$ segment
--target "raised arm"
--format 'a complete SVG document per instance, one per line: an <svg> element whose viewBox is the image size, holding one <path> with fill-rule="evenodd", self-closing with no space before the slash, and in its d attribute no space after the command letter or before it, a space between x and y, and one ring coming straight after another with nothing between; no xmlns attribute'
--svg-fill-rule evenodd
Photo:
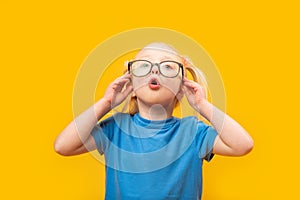
<svg viewBox="0 0 300 200"><path fill-rule="evenodd" d="M82 113L71 122L61 133L56 139L54 144L54 148L56 152L62 155L67 156L76 155L91 151L96 149L96 145L94 139L90 133L99 120L108 112L114 107L120 104L132 91L132 86L128 83L130 83L130 74L125 74L117 79L109 85L107 89L103 98L102 98L92 106ZM122 89L126 86L125 90Z"/></svg>
<svg viewBox="0 0 300 200"><path fill-rule="evenodd" d="M229 116L217 108L206 100L204 91L202 87L197 83L192 81L185 78L184 80L183 89L191 106L209 121L210 121L213 127L217 130L218 134L215 140L213 149L213 153L221 155L230 156L240 156L244 155L248 153L252 150L253 146L253 141L251 137L242 126Z"/></svg>

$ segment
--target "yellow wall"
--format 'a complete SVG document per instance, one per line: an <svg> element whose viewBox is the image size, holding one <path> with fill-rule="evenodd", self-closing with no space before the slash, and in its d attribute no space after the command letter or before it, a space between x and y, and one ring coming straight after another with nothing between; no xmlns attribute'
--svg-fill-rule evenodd
<svg viewBox="0 0 300 200"><path fill-rule="evenodd" d="M79 3L72 1L50 1L46 3L42 1L11 1L1 2L0 10L1 30L0 34L1 62L0 84L1 100L1 188L0 199L54 199L58 200L103 199L104 193L104 167L91 154L87 154L68 158L57 155L53 150L54 139L73 118L72 101L73 87L79 68L91 51L99 44L108 38L123 31L143 27L161 27L176 30L194 39L206 49L218 67L222 77L226 91L226 111L246 128L255 140L255 148L249 155L239 158L233 158L216 156L212 162L204 165L204 200L219 199L225 200L284 199L299 199L298 182L299 177L298 150L299 132L297 126L298 122L299 82L299 6L293 1L177 1L159 1L153 0L144 5L141 1L130 2L98 1L86 1ZM98 98L104 89L99 89Z"/></svg>

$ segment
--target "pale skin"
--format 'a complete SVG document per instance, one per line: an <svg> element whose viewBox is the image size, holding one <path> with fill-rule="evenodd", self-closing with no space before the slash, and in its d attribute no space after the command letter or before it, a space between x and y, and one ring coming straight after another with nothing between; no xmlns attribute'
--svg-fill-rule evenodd
<svg viewBox="0 0 300 200"><path fill-rule="evenodd" d="M175 102L176 97L184 95L186 96L191 107L207 119L218 132L213 148L213 153L226 156L241 156L245 155L251 151L253 147L253 141L251 137L242 126L229 116L206 100L205 94L202 86L195 82L184 77L179 76L172 79L166 79L161 76L157 67L153 67L150 76L156 77L167 85L162 85L160 90L154 91L149 90L146 85L137 87L135 83L140 80L127 73L118 78L109 85L103 97L91 107L77 117L67 126L57 138L54 145L55 151L60 154L66 156L76 155L95 150L96 146L94 139L90 134L93 128L100 119L113 108L123 102L130 93L134 92L136 94L138 102L139 112L142 117L152 120L159 120L168 118L172 116L174 104L169 102ZM162 55L151 51L151 56L149 56L149 50L138 55L144 59L147 58L154 62L161 62L166 57L159 57ZM167 87L168 81L174 83L180 80L180 86L177 90ZM179 59L176 56L165 53L174 60ZM160 94L164 94L162 98L158 98ZM132 80L132 85L130 80Z"/></svg>

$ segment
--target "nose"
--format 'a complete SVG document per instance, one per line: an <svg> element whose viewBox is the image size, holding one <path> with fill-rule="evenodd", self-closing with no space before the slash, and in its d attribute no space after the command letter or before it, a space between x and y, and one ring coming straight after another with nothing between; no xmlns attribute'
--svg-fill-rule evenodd
<svg viewBox="0 0 300 200"><path fill-rule="evenodd" d="M152 74L159 74L159 68L158 70L159 64L155 63L152 68L151 71Z"/></svg>

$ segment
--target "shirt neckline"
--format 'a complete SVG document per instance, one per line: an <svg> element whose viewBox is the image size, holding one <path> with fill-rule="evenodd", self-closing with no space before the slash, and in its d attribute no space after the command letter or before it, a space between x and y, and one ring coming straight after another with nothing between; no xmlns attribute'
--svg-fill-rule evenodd
<svg viewBox="0 0 300 200"><path fill-rule="evenodd" d="M137 113L133 116L136 123L137 122L139 125L144 126L150 127L155 126L164 126L168 125L167 126L172 124L176 122L176 118L172 116L166 119L162 120L151 120L144 118L138 113Z"/></svg>

